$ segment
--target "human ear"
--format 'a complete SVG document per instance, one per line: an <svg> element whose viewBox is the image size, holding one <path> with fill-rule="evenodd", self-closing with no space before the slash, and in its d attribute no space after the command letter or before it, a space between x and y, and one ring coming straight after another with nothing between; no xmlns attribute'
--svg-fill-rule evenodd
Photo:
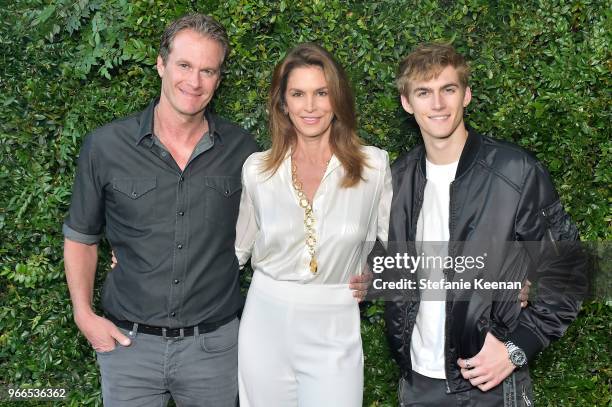
<svg viewBox="0 0 612 407"><path fill-rule="evenodd" d="M165 65L163 60L161 56L159 54L157 57L156 64L156 68L159 76L161 77L162 79L165 68Z"/></svg>
<svg viewBox="0 0 612 407"><path fill-rule="evenodd" d="M401 103L404 110L410 114L412 114L415 112L414 111L407 96L402 94L401 97Z"/></svg>
<svg viewBox="0 0 612 407"><path fill-rule="evenodd" d="M472 96L471 92L471 88L469 86L465 89L464 93L463 102L463 106L464 108L468 106L471 101Z"/></svg>

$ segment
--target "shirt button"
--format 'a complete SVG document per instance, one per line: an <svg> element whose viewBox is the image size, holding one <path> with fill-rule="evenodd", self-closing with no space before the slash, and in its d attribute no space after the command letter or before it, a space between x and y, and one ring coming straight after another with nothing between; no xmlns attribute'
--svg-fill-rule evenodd
<svg viewBox="0 0 612 407"><path fill-rule="evenodd" d="M229 195L229 190L225 190L225 194L226 196Z"/></svg>
<svg viewBox="0 0 612 407"><path fill-rule="evenodd" d="M174 284L178 284L179 282L178 278L177 280L176 278L173 282Z"/></svg>
<svg viewBox="0 0 612 407"><path fill-rule="evenodd" d="M137 196L137 192L135 191L133 191L131 195L133 196L131 197L136 197Z"/></svg>
<svg viewBox="0 0 612 407"><path fill-rule="evenodd" d="M182 176L180 176L179 181L179 183L182 183L184 181L184 177Z"/></svg>
<svg viewBox="0 0 612 407"><path fill-rule="evenodd" d="M171 315L173 317L177 316L176 315L176 312L171 312L170 316Z"/></svg>
<svg viewBox="0 0 612 407"><path fill-rule="evenodd" d="M162 157L166 157L167 156L167 152L166 151L162 151L161 154Z"/></svg>
<svg viewBox="0 0 612 407"><path fill-rule="evenodd" d="M183 245L182 244L178 244L177 247L179 250L183 248Z"/></svg>
<svg viewBox="0 0 612 407"><path fill-rule="evenodd" d="M184 216L184 212L183 211L179 211L178 214L180 216Z"/></svg>

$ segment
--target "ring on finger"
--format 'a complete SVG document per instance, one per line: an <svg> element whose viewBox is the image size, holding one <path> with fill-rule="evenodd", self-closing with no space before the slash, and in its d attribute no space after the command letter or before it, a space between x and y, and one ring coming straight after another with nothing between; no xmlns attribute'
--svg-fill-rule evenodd
<svg viewBox="0 0 612 407"><path fill-rule="evenodd" d="M465 361L466 369L470 369L472 368L471 364L470 359L468 359Z"/></svg>

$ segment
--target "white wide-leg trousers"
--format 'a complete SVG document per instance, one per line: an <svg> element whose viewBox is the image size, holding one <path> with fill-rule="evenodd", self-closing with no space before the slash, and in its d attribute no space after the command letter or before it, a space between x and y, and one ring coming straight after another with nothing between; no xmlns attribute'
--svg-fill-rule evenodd
<svg viewBox="0 0 612 407"><path fill-rule="evenodd" d="M360 329L359 307L347 284L329 285L308 285L275 280L259 272L255 272L249 291L239 330L239 394L241 407L361 407L363 388L363 356Z"/></svg>

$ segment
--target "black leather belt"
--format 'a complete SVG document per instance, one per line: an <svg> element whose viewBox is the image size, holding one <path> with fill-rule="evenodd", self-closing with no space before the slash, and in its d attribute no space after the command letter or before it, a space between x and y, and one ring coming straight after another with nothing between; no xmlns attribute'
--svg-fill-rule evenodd
<svg viewBox="0 0 612 407"><path fill-rule="evenodd" d="M169 337L193 336L197 326L199 334L212 332L236 318L235 314L218 321L212 322L201 323L195 326L180 328L173 328L145 325L147 324L139 324L125 320L120 320L110 315L106 315L106 318L113 322L118 327L128 330L133 330L134 326L137 326L136 332L141 333L160 336Z"/></svg>

